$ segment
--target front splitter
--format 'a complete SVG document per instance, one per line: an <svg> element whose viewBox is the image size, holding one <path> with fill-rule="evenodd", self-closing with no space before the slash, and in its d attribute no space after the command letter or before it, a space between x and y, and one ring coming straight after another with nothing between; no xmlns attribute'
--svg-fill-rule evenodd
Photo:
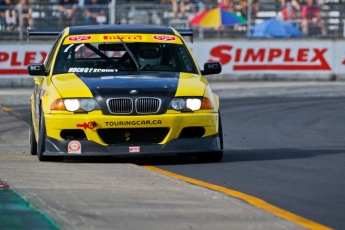
<svg viewBox="0 0 345 230"><path fill-rule="evenodd" d="M119 156L142 155L155 155L178 154L190 154L204 152L215 152L222 151L218 134L200 138L186 138L173 140L165 144L127 145L115 145L103 146L91 141L85 140L59 140L47 137L45 147L45 151L42 155L69 156L73 155L78 156ZM78 145L75 151L69 151L70 145L72 141Z"/></svg>

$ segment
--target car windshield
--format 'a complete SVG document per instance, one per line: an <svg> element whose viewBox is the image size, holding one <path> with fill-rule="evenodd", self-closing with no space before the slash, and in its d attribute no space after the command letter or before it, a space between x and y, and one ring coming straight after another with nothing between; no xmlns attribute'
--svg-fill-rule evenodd
<svg viewBox="0 0 345 230"><path fill-rule="evenodd" d="M74 73L83 73L87 74L96 73L113 73L125 71L138 71L179 72L184 72L197 74L197 70L191 57L185 46L181 44L151 43L142 42L118 42L103 43L96 42L71 44L62 44L59 49L54 67L53 74Z"/></svg>

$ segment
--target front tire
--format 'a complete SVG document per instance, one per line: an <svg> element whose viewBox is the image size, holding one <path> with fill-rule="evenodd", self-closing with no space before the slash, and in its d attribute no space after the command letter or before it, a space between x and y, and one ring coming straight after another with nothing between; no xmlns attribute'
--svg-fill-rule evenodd
<svg viewBox="0 0 345 230"><path fill-rule="evenodd" d="M62 161L64 157L60 156L44 156L43 154L45 151L45 145L46 133L46 129L44 115L43 111L41 109L40 117L39 128L37 146L37 154L39 161Z"/></svg>
<svg viewBox="0 0 345 230"><path fill-rule="evenodd" d="M33 118L31 113L31 117L29 129L29 138L30 150L30 154L33 155L37 155L37 142L35 136L33 124L33 120L32 120Z"/></svg>

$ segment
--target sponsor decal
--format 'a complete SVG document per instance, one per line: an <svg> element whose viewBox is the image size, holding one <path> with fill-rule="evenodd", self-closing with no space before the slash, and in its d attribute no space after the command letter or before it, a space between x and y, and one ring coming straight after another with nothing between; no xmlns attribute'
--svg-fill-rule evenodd
<svg viewBox="0 0 345 230"><path fill-rule="evenodd" d="M96 73L100 72L104 73L109 72L116 72L119 70L115 69L106 69L90 68L82 68L70 67L68 71L70 73L77 73L75 72L84 73Z"/></svg>
<svg viewBox="0 0 345 230"><path fill-rule="evenodd" d="M31 65L30 68L31 71L37 71L41 70L41 65Z"/></svg>
<svg viewBox="0 0 345 230"><path fill-rule="evenodd" d="M233 62L233 70L238 71L242 71L273 70L285 70L289 71L294 70L304 71L317 70L332 70L325 58L325 53L330 52L328 48L298 48L293 50L290 48L258 48L260 49L252 48L235 48L230 45L220 45L211 49L210 54L213 57L207 61L210 62L220 61L224 65Z"/></svg>
<svg viewBox="0 0 345 230"><path fill-rule="evenodd" d="M84 41L89 40L93 37L90 35L80 35L76 36L71 36L67 39L70 41Z"/></svg>
<svg viewBox="0 0 345 230"><path fill-rule="evenodd" d="M76 154L79 153L80 155L81 151L81 145L79 141L71 141L70 143L69 141L68 148L68 153L72 153Z"/></svg>
<svg viewBox="0 0 345 230"><path fill-rule="evenodd" d="M133 41L144 41L146 37L142 35L103 35L103 40L108 41L118 41L120 40L119 38L120 36L121 40Z"/></svg>
<svg viewBox="0 0 345 230"><path fill-rule="evenodd" d="M140 147L129 147L129 152L140 152Z"/></svg>
<svg viewBox="0 0 345 230"><path fill-rule="evenodd" d="M220 65L217 63L207 63L207 68L210 69L216 69L220 68Z"/></svg>
<svg viewBox="0 0 345 230"><path fill-rule="evenodd" d="M88 128L92 130L93 129L97 127L97 125L95 121L91 122L87 122L89 123L84 122L83 124L77 124L77 127L82 127L86 130Z"/></svg>
<svg viewBox="0 0 345 230"><path fill-rule="evenodd" d="M155 35L152 37L156 40L167 41L174 41L176 40L175 36L161 35Z"/></svg>
<svg viewBox="0 0 345 230"><path fill-rule="evenodd" d="M135 121L113 121L105 122L105 126L120 126L131 125L135 126L146 125L161 125L162 123L162 121L160 120L139 120Z"/></svg>

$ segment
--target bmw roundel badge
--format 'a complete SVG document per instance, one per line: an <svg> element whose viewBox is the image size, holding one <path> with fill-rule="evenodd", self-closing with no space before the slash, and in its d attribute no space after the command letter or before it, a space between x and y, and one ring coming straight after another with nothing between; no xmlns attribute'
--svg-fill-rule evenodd
<svg viewBox="0 0 345 230"><path fill-rule="evenodd" d="M133 89L128 92L131 94L137 94L138 92L138 90Z"/></svg>

